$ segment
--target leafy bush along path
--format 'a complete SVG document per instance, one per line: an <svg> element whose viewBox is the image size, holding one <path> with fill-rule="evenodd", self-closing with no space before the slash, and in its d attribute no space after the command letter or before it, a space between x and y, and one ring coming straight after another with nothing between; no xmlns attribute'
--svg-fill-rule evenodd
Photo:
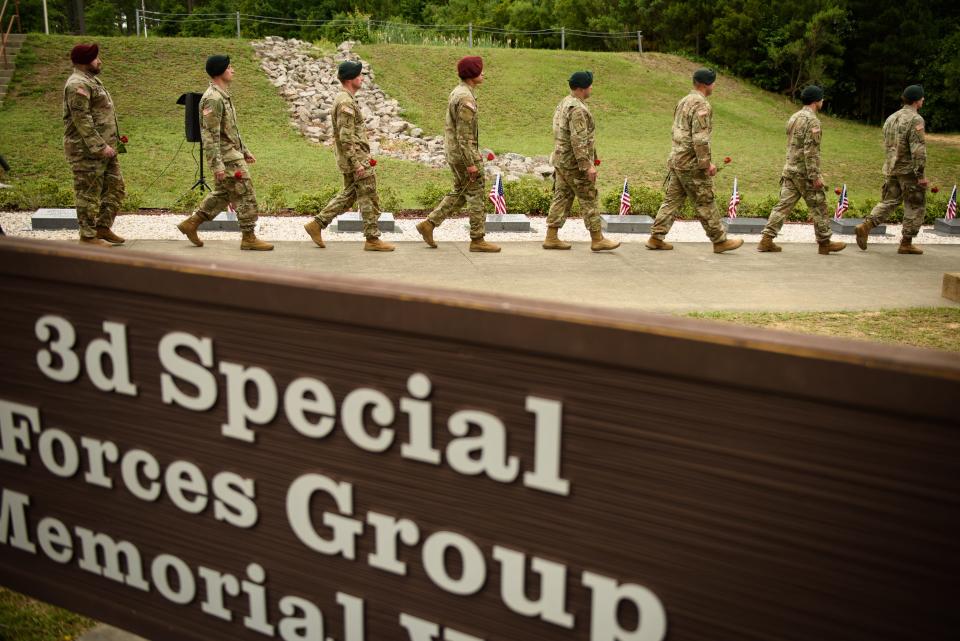
<svg viewBox="0 0 960 641"><path fill-rule="evenodd" d="M565 92L570 71L587 67L596 73L595 95L590 104L597 118L601 194L611 196L628 176L638 211L655 211L670 145L670 126L674 104L687 90L694 63L669 55L598 53L386 45L362 45L356 51L373 65L378 83L406 108L405 117L431 134L441 134L447 94L457 81L454 62L468 52L485 56L488 81L479 89L481 145L499 151L515 151L529 156L549 154L552 145L551 120L554 107ZM202 63L211 52L229 53L238 72L234 92L243 136L260 161L251 169L263 210L315 207L321 197L340 187L340 180L331 149L308 142L290 127L287 106L264 75L248 42L231 39L154 38L99 38L106 68L102 77L117 105L122 130L131 139L122 161L129 194L125 209L152 207L188 210L196 201L196 192L182 196L195 180L197 148L185 142L171 165L183 138L183 109L174 103L183 91L203 91L207 85ZM17 190L0 190L0 208L69 205L72 201L71 176L62 154L61 90L70 69L67 53L79 37L30 35L20 58L12 90L0 111L0 150L15 168L6 181L17 183ZM777 192L784 151L783 126L796 104L723 76L712 99L716 111L715 155L734 158L715 183L722 206L736 175L744 198L740 215L763 211ZM882 152L879 128L825 118L824 166L830 186L846 181L854 210L879 197ZM393 208L432 207L449 187L449 172L383 157L378 167L382 198ZM930 177L945 192L960 176L960 147L955 136L938 136L928 144ZM541 212L549 200L550 181L533 181L522 186L507 185L507 201L512 211Z"/></svg>

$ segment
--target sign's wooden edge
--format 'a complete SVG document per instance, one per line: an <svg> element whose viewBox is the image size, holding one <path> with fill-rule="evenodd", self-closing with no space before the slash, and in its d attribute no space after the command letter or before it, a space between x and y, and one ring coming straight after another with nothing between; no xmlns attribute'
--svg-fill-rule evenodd
<svg viewBox="0 0 960 641"><path fill-rule="evenodd" d="M226 263L131 251L73 246L62 242L7 238L0 242L0 273L32 279L58 281L112 289L201 304L243 308L229 284L233 282L262 286L256 311L369 328L421 335L510 350L517 349L635 370L653 370L682 378L808 397L895 411L931 413L917 404L935 402L940 393L955 391L960 380L960 358L951 353L919 348L869 343L832 337L804 335L706 320L556 302L533 301L516 297L398 283L383 284L364 278L280 268L258 268L239 263ZM933 387L913 384L919 396L897 400L906 395L877 393L877 385L896 387L900 375L928 377ZM772 369L781 357L800 357L821 364L798 374ZM709 358L698 358L694 369L690 358L683 358L685 341L713 347ZM742 363L725 363L725 358L742 359L745 348L758 360L753 372L745 377ZM875 376L850 380L844 376L845 366L866 366ZM543 333L543 321L562 324L549 337ZM191 288L184 288L182 278L169 278L174 274L192 276ZM952 418L945 404L931 415ZM316 298L302 295L305 289L324 295ZM862 402L851 402L859 392L867 394ZM134 272L112 269L116 266L132 267ZM781 378L772 380L770 371L779 371ZM397 304L385 308L384 298Z"/></svg>

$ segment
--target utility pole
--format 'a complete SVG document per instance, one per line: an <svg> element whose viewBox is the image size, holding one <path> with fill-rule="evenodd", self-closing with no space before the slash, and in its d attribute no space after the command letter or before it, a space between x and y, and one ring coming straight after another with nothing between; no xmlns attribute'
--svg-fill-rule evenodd
<svg viewBox="0 0 960 641"><path fill-rule="evenodd" d="M45 34L49 36L48 8L47 5L47 0L43 0L43 10L44 22Z"/></svg>
<svg viewBox="0 0 960 641"><path fill-rule="evenodd" d="M239 11L237 11L236 14L236 28L237 38L240 39L241 37L241 15Z"/></svg>
<svg viewBox="0 0 960 641"><path fill-rule="evenodd" d="M468 25L468 45L471 49L473 46L473 30L472 23L471 21Z"/></svg>
<svg viewBox="0 0 960 641"><path fill-rule="evenodd" d="M561 49L565 51L565 26L561 28Z"/></svg>
<svg viewBox="0 0 960 641"><path fill-rule="evenodd" d="M642 31L638 30L637 32L638 44L638 50L641 55L643 53L642 44Z"/></svg>
<svg viewBox="0 0 960 641"><path fill-rule="evenodd" d="M148 37L148 33L146 12L145 5L145 0L141 0L141 14L143 17L143 34L146 39Z"/></svg>
<svg viewBox="0 0 960 641"><path fill-rule="evenodd" d="M138 38L140 35L140 9L136 7L135 11L136 21L136 34Z"/></svg>

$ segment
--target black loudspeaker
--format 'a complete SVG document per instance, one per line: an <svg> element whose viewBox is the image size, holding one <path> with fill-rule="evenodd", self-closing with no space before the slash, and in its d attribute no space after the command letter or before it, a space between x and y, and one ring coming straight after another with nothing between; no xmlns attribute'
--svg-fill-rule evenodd
<svg viewBox="0 0 960 641"><path fill-rule="evenodd" d="M10 171L10 167L5 159L1 154L0 157L0 168L1 168L5 171L9 172Z"/></svg>
<svg viewBox="0 0 960 641"><path fill-rule="evenodd" d="M188 142L201 142L201 133L199 117L199 104L202 97L201 93L189 92L181 95L176 103L185 106L185 137Z"/></svg>

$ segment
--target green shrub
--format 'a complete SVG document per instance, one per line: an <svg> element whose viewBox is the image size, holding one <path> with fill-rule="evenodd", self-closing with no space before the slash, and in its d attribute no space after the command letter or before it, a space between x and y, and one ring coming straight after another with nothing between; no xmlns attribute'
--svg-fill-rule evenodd
<svg viewBox="0 0 960 641"><path fill-rule="evenodd" d="M121 211L130 212L136 212L144 206L145 200L143 192L136 190L132 190L127 192L121 205Z"/></svg>
<svg viewBox="0 0 960 641"><path fill-rule="evenodd" d="M416 201L423 209L433 209L449 191L449 186L444 184L436 183L427 183L416 197Z"/></svg>
<svg viewBox="0 0 960 641"><path fill-rule="evenodd" d="M382 211L395 213L401 209L402 203L397 191L393 187L387 186L378 186L378 190L380 202L380 206Z"/></svg>
<svg viewBox="0 0 960 641"><path fill-rule="evenodd" d="M274 214L286 208L287 206L287 200L286 187L281 184L273 184L267 191L267 195L263 200L262 207L264 212L270 214Z"/></svg>
<svg viewBox="0 0 960 641"><path fill-rule="evenodd" d="M339 191L338 187L329 186L320 190L301 194L294 203L293 208L297 213L304 215L313 215L319 213L327 204Z"/></svg>
<svg viewBox="0 0 960 641"><path fill-rule="evenodd" d="M518 181L504 183L504 197L506 201L508 212L522 213L530 215L546 215L549 211L552 195L551 182L539 180L535 178L525 177ZM488 211L494 211L493 204L487 198L486 202Z"/></svg>
<svg viewBox="0 0 960 641"><path fill-rule="evenodd" d="M195 210L203 199L204 195L199 189L191 189L178 197L174 204L175 209L186 212Z"/></svg>
<svg viewBox="0 0 960 641"><path fill-rule="evenodd" d="M11 208L30 210L46 207L54 208L59 207L70 207L74 205L74 193L72 187L65 186L52 179L45 178L19 184L9 191L14 193L6 198Z"/></svg>

